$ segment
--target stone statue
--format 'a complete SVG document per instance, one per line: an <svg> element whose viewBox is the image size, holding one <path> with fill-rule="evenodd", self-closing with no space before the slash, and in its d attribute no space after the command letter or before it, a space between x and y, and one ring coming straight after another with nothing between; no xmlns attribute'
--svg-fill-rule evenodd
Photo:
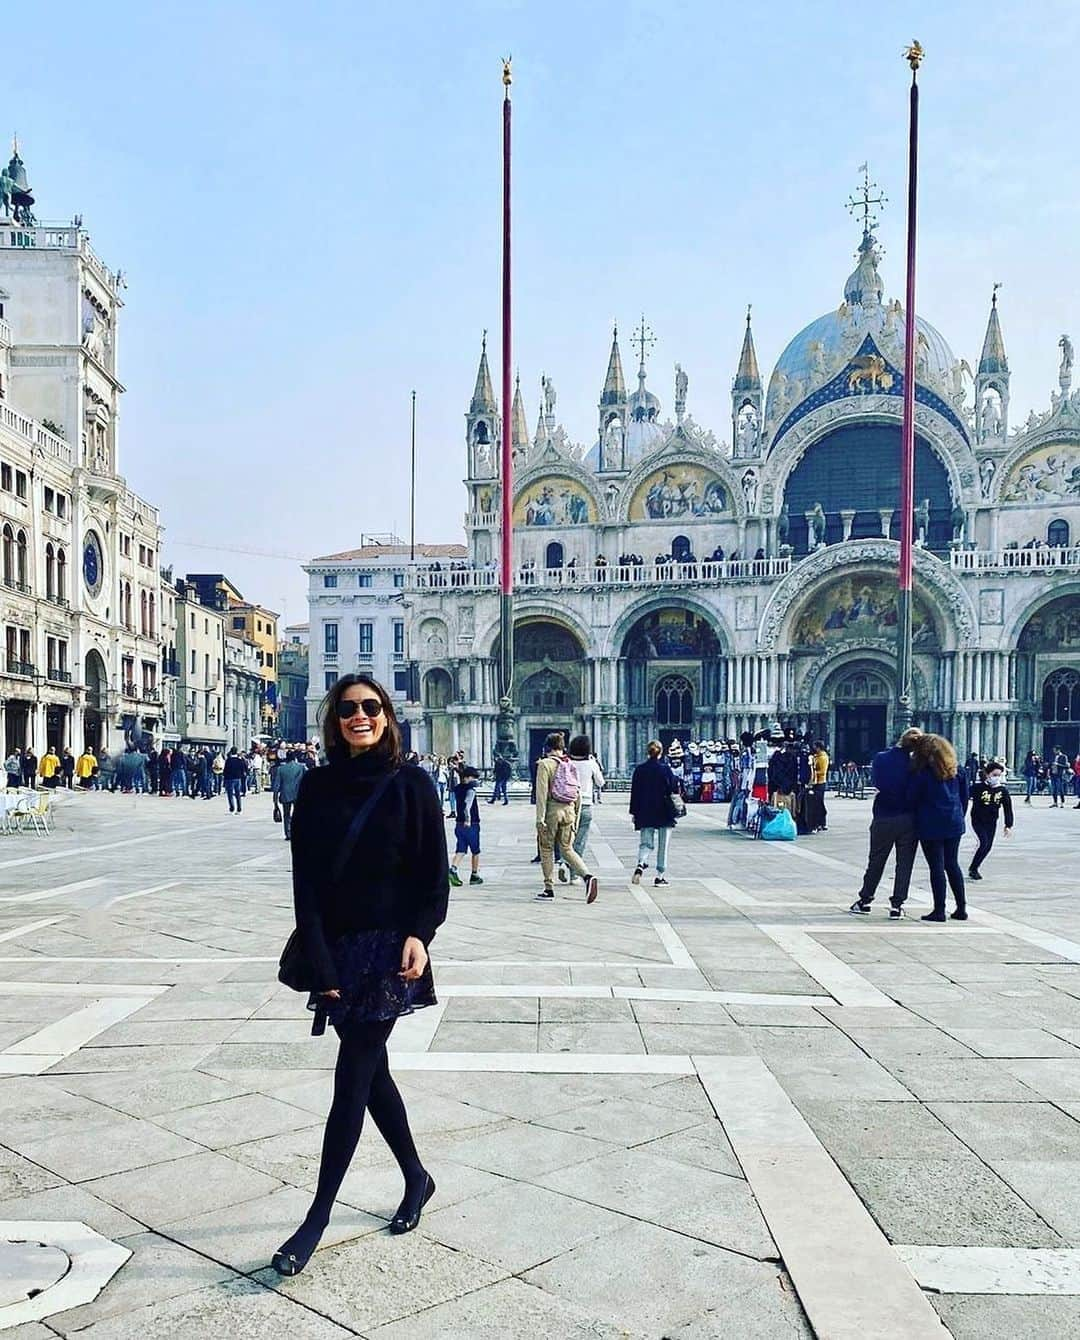
<svg viewBox="0 0 1080 1340"><path fill-rule="evenodd" d="M952 540L958 542L963 540L966 523L966 514L962 506L956 504L953 508L951 513L952 535Z"/></svg>
<svg viewBox="0 0 1080 1340"><path fill-rule="evenodd" d="M677 422L681 424L685 415L686 400L688 385L688 377L680 364L675 364L675 410Z"/></svg>
<svg viewBox="0 0 1080 1340"><path fill-rule="evenodd" d="M741 486L747 513L753 513L756 508L758 484L756 473L751 467L745 471L741 478Z"/></svg>
<svg viewBox="0 0 1080 1340"><path fill-rule="evenodd" d="M545 413L549 418L553 418L555 413L556 401L556 392L552 378L546 377L543 380L543 389Z"/></svg>
<svg viewBox="0 0 1080 1340"><path fill-rule="evenodd" d="M1067 390L1071 384L1071 378L1074 356L1073 346L1070 337L1064 333L1059 340L1059 348L1063 351L1059 371L1059 382L1063 390Z"/></svg>
<svg viewBox="0 0 1080 1340"><path fill-rule="evenodd" d="M16 188L14 180L9 174L6 168L0 167L0 204L5 218L10 218L13 206L13 193Z"/></svg>
<svg viewBox="0 0 1080 1340"><path fill-rule="evenodd" d="M966 359L962 359L953 363L950 372L952 387L952 396L954 401L963 402L965 395L964 375L972 376L971 368Z"/></svg>
<svg viewBox="0 0 1080 1340"><path fill-rule="evenodd" d="M989 498L992 484L996 471L996 466L994 461L990 459L984 459L980 464L979 469L982 497Z"/></svg>
<svg viewBox="0 0 1080 1340"><path fill-rule="evenodd" d="M622 422L616 414L611 419L605 427L601 449L601 468L605 471L614 471L622 468Z"/></svg>
<svg viewBox="0 0 1080 1340"><path fill-rule="evenodd" d="M786 500L778 517L777 528L778 539L781 544L787 544L790 531L790 513Z"/></svg>
<svg viewBox="0 0 1080 1340"><path fill-rule="evenodd" d="M742 455L747 455L752 453L757 444L758 438L758 420L756 411L752 405L744 405L738 414L736 432L736 442L738 453Z"/></svg>
<svg viewBox="0 0 1080 1340"><path fill-rule="evenodd" d="M819 548L825 544L826 518L821 502L816 502L809 515L809 526L814 548Z"/></svg>
<svg viewBox="0 0 1080 1340"><path fill-rule="evenodd" d="M914 517L918 545L925 545L930 521L930 506L929 499L925 499L914 508Z"/></svg>
<svg viewBox="0 0 1080 1340"><path fill-rule="evenodd" d="M1002 430L1002 419L999 398L993 389L987 391L982 404L982 420L983 428L985 436L999 436Z"/></svg>

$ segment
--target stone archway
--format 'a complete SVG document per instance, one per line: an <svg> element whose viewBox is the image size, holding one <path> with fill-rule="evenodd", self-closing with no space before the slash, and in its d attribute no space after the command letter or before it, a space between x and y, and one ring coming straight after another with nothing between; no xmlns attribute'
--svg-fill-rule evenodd
<svg viewBox="0 0 1080 1340"><path fill-rule="evenodd" d="M84 680L86 687L84 719L84 741L87 748L97 753L106 746L105 725L107 717L108 677L104 660L96 649L91 649L85 657Z"/></svg>
<svg viewBox="0 0 1080 1340"><path fill-rule="evenodd" d="M893 705L896 696L895 679L890 667L879 661L860 658L837 668L822 687L823 707L826 703L831 729L828 733L834 758L840 766L850 761L865 767L875 753L885 748L889 739Z"/></svg>

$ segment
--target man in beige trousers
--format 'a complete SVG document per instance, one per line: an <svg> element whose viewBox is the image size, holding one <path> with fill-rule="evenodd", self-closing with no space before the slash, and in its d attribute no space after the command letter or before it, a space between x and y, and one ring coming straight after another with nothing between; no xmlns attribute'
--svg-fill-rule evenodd
<svg viewBox="0 0 1080 1340"><path fill-rule="evenodd" d="M544 888L537 898L543 900L553 900L554 849L557 843L563 859L573 872L584 880L587 904L595 902L599 886L596 877L588 873L582 859L572 847L580 812L581 800L573 764L560 772L560 764L569 762L564 752L565 742L561 732L553 732L546 740L546 755L538 762L536 777L536 824L540 851Z"/></svg>

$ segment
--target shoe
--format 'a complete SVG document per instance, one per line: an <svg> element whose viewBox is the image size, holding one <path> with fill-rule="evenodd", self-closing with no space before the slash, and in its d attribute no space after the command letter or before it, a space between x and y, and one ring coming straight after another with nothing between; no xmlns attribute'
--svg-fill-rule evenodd
<svg viewBox="0 0 1080 1340"><path fill-rule="evenodd" d="M640 885L643 871L643 866L637 866L633 873L631 881L633 885Z"/></svg>
<svg viewBox="0 0 1080 1340"><path fill-rule="evenodd" d="M567 866L561 863L558 867L558 877L560 882L565 883L569 881L569 872Z"/></svg>
<svg viewBox="0 0 1080 1340"><path fill-rule="evenodd" d="M427 1174L425 1187L418 1202L407 1193L389 1225L389 1232L394 1235L400 1235L413 1231L419 1223L423 1208L435 1193L436 1187L433 1179Z"/></svg>
<svg viewBox="0 0 1080 1340"><path fill-rule="evenodd" d="M546 888L535 896L539 900L554 900L554 893L552 889Z"/></svg>
<svg viewBox="0 0 1080 1340"><path fill-rule="evenodd" d="M297 1275L303 1271L314 1253L325 1230L325 1226L309 1225L306 1221L279 1249L272 1258L272 1266L278 1275L289 1277Z"/></svg>
<svg viewBox="0 0 1080 1340"><path fill-rule="evenodd" d="M1024 801L1025 805L1030 805L1031 803L1030 797L1026 797Z"/></svg>
<svg viewBox="0 0 1080 1340"><path fill-rule="evenodd" d="M967 872L967 878L976 881L981 881L983 877L981 875L977 870L969 869Z"/></svg>
<svg viewBox="0 0 1080 1340"><path fill-rule="evenodd" d="M894 920L906 919L906 913L902 907L890 907L889 914L889 919Z"/></svg>
<svg viewBox="0 0 1080 1340"><path fill-rule="evenodd" d="M508 800L504 800L502 803L506 806L509 804Z"/></svg>
<svg viewBox="0 0 1080 1340"><path fill-rule="evenodd" d="M589 905L596 901L598 893L598 881L596 877L592 875L583 876L586 889L586 904Z"/></svg>
<svg viewBox="0 0 1080 1340"><path fill-rule="evenodd" d="M850 913L860 915L870 915L871 911L871 905L857 900L848 909Z"/></svg>
<svg viewBox="0 0 1080 1340"><path fill-rule="evenodd" d="M947 918L944 912L931 912L931 913L923 915L920 919L927 922L945 922Z"/></svg>
<svg viewBox="0 0 1080 1340"><path fill-rule="evenodd" d="M541 857L538 855L531 859L530 864L541 864Z"/></svg>
<svg viewBox="0 0 1080 1340"><path fill-rule="evenodd" d="M654 887L663 886L668 885L668 880L663 876L658 876L654 878Z"/></svg>
<svg viewBox="0 0 1080 1340"><path fill-rule="evenodd" d="M961 921L965 921L969 918L966 909L958 909L951 913L949 919Z"/></svg>
<svg viewBox="0 0 1080 1340"><path fill-rule="evenodd" d="M449 868L449 881L452 886L457 887L462 887L462 881L456 870L452 867Z"/></svg>
<svg viewBox="0 0 1080 1340"><path fill-rule="evenodd" d="M482 885L484 882L483 878L477 874L472 874L469 881L470 885Z"/></svg>

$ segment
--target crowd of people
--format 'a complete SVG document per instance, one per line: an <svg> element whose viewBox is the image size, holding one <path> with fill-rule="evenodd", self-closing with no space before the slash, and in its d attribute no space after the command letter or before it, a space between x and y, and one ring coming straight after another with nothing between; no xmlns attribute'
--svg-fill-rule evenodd
<svg viewBox="0 0 1080 1340"><path fill-rule="evenodd" d="M1060 748L1054 748L1044 756L1035 751L1029 751L1024 761L1022 772L1025 784L1025 804L1031 804L1033 796L1049 793L1051 800L1051 808L1065 808L1066 796L1071 794L1075 801L1074 808L1080 809L1080 753L1071 760Z"/></svg>

